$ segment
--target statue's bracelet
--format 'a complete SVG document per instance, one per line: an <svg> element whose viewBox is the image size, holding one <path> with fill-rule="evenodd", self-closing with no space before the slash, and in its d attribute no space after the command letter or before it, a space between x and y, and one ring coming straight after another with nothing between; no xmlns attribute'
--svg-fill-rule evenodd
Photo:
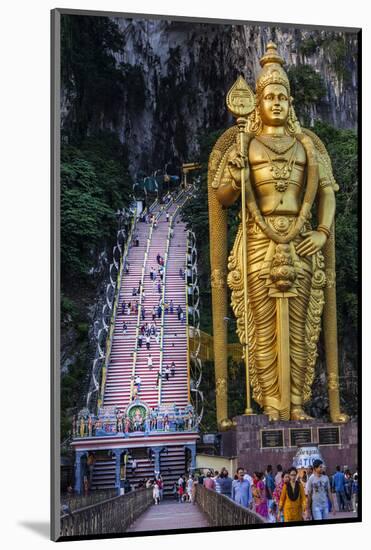
<svg viewBox="0 0 371 550"><path fill-rule="evenodd" d="M325 234L327 238L329 238L331 233L330 229L326 226L321 224L321 225L318 226L317 229L318 232L321 232Z"/></svg>

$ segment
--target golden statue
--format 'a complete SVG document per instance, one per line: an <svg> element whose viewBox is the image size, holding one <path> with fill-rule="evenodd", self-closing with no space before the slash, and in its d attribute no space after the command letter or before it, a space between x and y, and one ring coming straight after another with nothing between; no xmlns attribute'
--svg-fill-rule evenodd
<svg viewBox="0 0 371 550"><path fill-rule="evenodd" d="M275 44L269 43L265 54L260 61L262 68L256 82L256 95L240 76L227 95L227 107L237 119L237 124L224 132L215 145L209 159L208 184L211 254L211 273L217 412L218 428L227 429L233 423L228 419L227 400L227 283L231 290L231 304L237 320L237 332L244 351L246 370L247 414L252 414L250 399L250 381L254 398L271 420L311 420L302 407L310 399L317 355L317 345L323 317L331 421L346 422L349 418L340 411L339 396L336 313L334 233L335 193L338 188L333 176L331 162L324 145L312 131L302 128L296 118L290 93L290 84ZM241 221L233 248L227 261L227 208L241 196ZM310 220L316 200L318 222L314 231Z"/></svg>

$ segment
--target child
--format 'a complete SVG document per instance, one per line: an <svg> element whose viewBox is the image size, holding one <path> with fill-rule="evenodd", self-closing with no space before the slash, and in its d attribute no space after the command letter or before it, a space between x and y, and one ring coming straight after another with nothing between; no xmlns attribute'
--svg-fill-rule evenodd
<svg viewBox="0 0 371 550"><path fill-rule="evenodd" d="M158 505L160 500L160 490L158 485L156 481L157 480L154 480L153 489L153 497L155 505Z"/></svg>
<svg viewBox="0 0 371 550"><path fill-rule="evenodd" d="M277 504L273 501L272 501L269 508L268 513L267 523L275 523L277 520Z"/></svg>

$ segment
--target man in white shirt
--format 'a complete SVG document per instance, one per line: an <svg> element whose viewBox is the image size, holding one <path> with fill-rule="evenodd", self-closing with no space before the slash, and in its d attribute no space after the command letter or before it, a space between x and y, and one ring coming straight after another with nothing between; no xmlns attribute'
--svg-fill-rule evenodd
<svg viewBox="0 0 371 550"><path fill-rule="evenodd" d="M281 465L279 463L277 466L277 472L275 476L275 484L276 488L279 486L282 480L283 476L283 470Z"/></svg>
<svg viewBox="0 0 371 550"><path fill-rule="evenodd" d="M135 379L135 384L137 387L138 394L140 392L141 380L141 378L138 374Z"/></svg>
<svg viewBox="0 0 371 550"><path fill-rule="evenodd" d="M243 479L244 477L244 481L245 480L249 481L250 485L250 487L252 486L253 482L253 480L251 476L246 472L244 475Z"/></svg>
<svg viewBox="0 0 371 550"><path fill-rule="evenodd" d="M328 502L331 502L333 514L336 514L333 498L331 491L330 482L328 476L323 473L323 462L319 459L315 459L313 462L313 473L309 478L306 485L307 493L307 517L309 520L312 515L313 520L324 520L328 518L329 507Z"/></svg>
<svg viewBox="0 0 371 550"><path fill-rule="evenodd" d="M151 354L149 354L147 361L147 365L150 371L151 369L152 371L153 363L153 362Z"/></svg>

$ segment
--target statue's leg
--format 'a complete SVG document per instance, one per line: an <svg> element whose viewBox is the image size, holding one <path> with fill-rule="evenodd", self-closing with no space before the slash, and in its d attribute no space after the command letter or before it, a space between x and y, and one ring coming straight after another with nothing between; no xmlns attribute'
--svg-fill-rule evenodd
<svg viewBox="0 0 371 550"><path fill-rule="evenodd" d="M312 267L312 259L310 258L301 258L303 276L298 280L299 284L297 288L298 296L289 299L290 344L291 380L291 419L296 420L311 419L303 410L303 391L308 363L308 354L306 342L306 322L311 289Z"/></svg>
<svg viewBox="0 0 371 550"><path fill-rule="evenodd" d="M268 297L268 290L265 279L259 277L260 269L254 270L254 266L260 267L266 253L269 243L269 239L261 238L253 241L253 243L251 238L248 249L248 264L250 272L248 276L248 288L250 305L254 323L255 335L255 343L254 350L255 366L260 387L263 398L262 401L264 412L273 420L279 420L279 415L278 407L280 399L277 368L277 348L276 341L277 337L276 320L276 299Z"/></svg>

